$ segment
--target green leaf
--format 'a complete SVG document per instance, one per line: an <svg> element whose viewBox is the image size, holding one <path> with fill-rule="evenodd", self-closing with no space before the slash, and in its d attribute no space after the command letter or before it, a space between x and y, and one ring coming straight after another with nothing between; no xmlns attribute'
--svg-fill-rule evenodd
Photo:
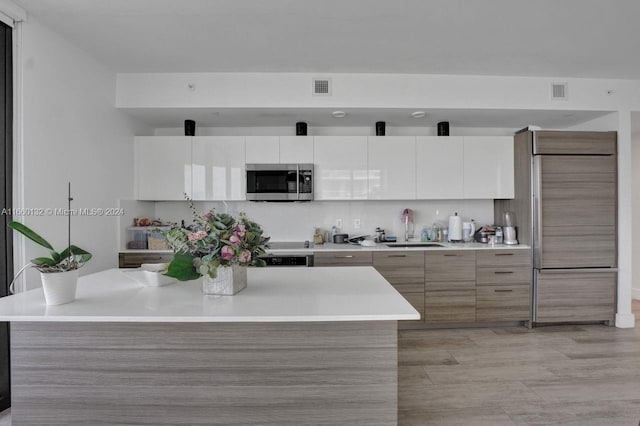
<svg viewBox="0 0 640 426"><path fill-rule="evenodd" d="M266 267L267 265L266 261L262 259L257 259L255 263L255 266L260 267Z"/></svg>
<svg viewBox="0 0 640 426"><path fill-rule="evenodd" d="M7 225L11 228L20 233L37 244L50 250L54 250L50 243L38 234L26 226L16 221L12 221Z"/></svg>
<svg viewBox="0 0 640 426"><path fill-rule="evenodd" d="M53 250L51 250L50 253L52 258L56 263L56 264L60 263L64 259L60 254Z"/></svg>
<svg viewBox="0 0 640 426"><path fill-rule="evenodd" d="M64 259L69 257L69 252L70 252L76 257L78 257L84 260L86 258L85 262L86 261L88 261L92 257L91 253L90 253L85 250L74 245L71 245L60 253L60 258Z"/></svg>
<svg viewBox="0 0 640 426"><path fill-rule="evenodd" d="M196 279L200 277L200 275L193 266L194 257L190 255L182 253L176 253L165 275L171 277L175 278L181 281L187 281Z"/></svg>
<svg viewBox="0 0 640 426"><path fill-rule="evenodd" d="M31 259L31 263L32 263L37 266L53 266L57 265L57 262L50 258L44 257L37 257L39 258Z"/></svg>
<svg viewBox="0 0 640 426"><path fill-rule="evenodd" d="M228 226L223 223L218 221L214 221L216 222L213 222L214 227L220 230L226 230Z"/></svg>

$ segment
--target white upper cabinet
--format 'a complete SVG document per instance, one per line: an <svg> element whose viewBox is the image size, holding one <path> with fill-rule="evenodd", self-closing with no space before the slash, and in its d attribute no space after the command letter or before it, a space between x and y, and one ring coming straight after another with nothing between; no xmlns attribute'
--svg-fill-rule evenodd
<svg viewBox="0 0 640 426"><path fill-rule="evenodd" d="M463 137L419 136L416 140L417 190L417 199L463 199Z"/></svg>
<svg viewBox="0 0 640 426"><path fill-rule="evenodd" d="M513 137L509 136L502 137L484 136L482 137L464 137L464 191L463 195L465 199L508 199L514 197L514 146Z"/></svg>
<svg viewBox="0 0 640 426"><path fill-rule="evenodd" d="M192 137L193 200L246 200L245 167L245 136L209 136L207 137Z"/></svg>
<svg viewBox="0 0 640 426"><path fill-rule="evenodd" d="M368 199L374 199L405 200L416 199L416 138L403 136L383 136L379 137L368 137Z"/></svg>
<svg viewBox="0 0 640 426"><path fill-rule="evenodd" d="M453 137L421 136L391 136L377 137L355 136L219 136L197 137L171 136L135 137L135 159L136 197L140 200L183 200L185 193L195 200L246 200L246 163L313 163L315 171L314 195L316 200L354 200L375 199L379 200L446 199L508 199L514 197L514 153L513 136Z"/></svg>
<svg viewBox="0 0 640 426"><path fill-rule="evenodd" d="M137 187L136 196L137 200L184 200L184 193L191 195L191 137L177 136L162 137L152 136L150 137L135 137L134 142L135 170Z"/></svg>
<svg viewBox="0 0 640 426"><path fill-rule="evenodd" d="M279 139L279 162L284 164L291 163L314 163L314 140L313 136L281 136Z"/></svg>
<svg viewBox="0 0 640 426"><path fill-rule="evenodd" d="M314 176L315 180L314 195L315 200L361 200L367 198L367 136L315 136L314 141Z"/></svg>
<svg viewBox="0 0 640 426"><path fill-rule="evenodd" d="M264 163L271 164L279 162L280 149L279 146L279 136L248 136L245 138L246 146L246 163L251 164L259 164Z"/></svg>

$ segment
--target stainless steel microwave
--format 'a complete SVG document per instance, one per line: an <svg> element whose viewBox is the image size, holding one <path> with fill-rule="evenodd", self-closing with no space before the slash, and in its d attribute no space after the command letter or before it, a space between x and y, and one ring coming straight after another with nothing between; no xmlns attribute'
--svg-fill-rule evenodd
<svg viewBox="0 0 640 426"><path fill-rule="evenodd" d="M246 199L252 201L309 201L313 200L313 164L246 164Z"/></svg>

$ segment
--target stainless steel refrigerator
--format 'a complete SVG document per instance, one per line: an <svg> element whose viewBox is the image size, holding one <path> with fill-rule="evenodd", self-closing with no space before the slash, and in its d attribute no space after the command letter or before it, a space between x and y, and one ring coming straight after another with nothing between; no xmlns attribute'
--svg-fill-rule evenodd
<svg viewBox="0 0 640 426"><path fill-rule="evenodd" d="M519 240L532 245L533 269L532 319L534 323L580 322L603 321L613 324L615 316L617 275L617 132L524 131L515 136L516 167L527 169L516 173L516 199L501 208L518 209L525 225L530 222L530 228L519 226Z"/></svg>

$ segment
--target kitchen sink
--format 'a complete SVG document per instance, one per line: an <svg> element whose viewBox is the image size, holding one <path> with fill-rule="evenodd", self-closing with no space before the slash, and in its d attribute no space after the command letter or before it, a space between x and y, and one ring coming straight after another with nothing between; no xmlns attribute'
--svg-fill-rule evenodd
<svg viewBox="0 0 640 426"><path fill-rule="evenodd" d="M429 247L438 248L447 247L444 245L439 243L423 242L411 243L410 241L409 243L405 242L406 243L389 243L385 244L387 247L392 248L401 248L424 247Z"/></svg>

